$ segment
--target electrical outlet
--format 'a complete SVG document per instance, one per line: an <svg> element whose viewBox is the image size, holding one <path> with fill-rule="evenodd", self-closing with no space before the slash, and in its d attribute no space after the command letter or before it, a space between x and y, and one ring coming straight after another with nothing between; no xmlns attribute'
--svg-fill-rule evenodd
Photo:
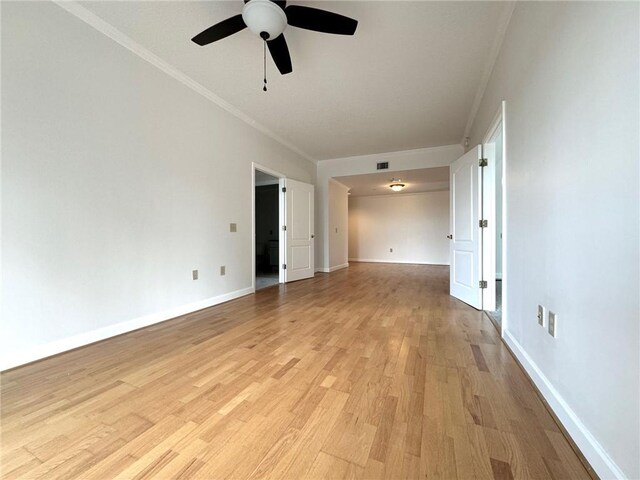
<svg viewBox="0 0 640 480"><path fill-rule="evenodd" d="M198 274L198 270L193 270L192 273L192 279L194 280L198 280L199 276Z"/></svg>
<svg viewBox="0 0 640 480"><path fill-rule="evenodd" d="M537 318L539 325L544 327L545 323L545 307L541 305L538 305L537 314Z"/></svg>
<svg viewBox="0 0 640 480"><path fill-rule="evenodd" d="M390 253L393 253L393 248L391 248L389 249Z"/></svg>
<svg viewBox="0 0 640 480"><path fill-rule="evenodd" d="M220 275L223 276L226 274L226 268L225 266L221 266L220 269Z"/></svg>
<svg viewBox="0 0 640 480"><path fill-rule="evenodd" d="M557 338L557 324L558 318L557 314L551 311L549 311L549 315L548 330L549 333L552 337Z"/></svg>
<svg viewBox="0 0 640 480"><path fill-rule="evenodd" d="M235 223L230 223L230 232L234 233L237 232L237 224Z"/></svg>

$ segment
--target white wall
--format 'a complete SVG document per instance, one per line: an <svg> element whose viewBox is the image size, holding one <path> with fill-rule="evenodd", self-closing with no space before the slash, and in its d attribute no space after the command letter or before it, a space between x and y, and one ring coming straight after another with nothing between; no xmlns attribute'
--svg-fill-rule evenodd
<svg viewBox="0 0 640 480"><path fill-rule="evenodd" d="M377 172L376 167L377 162L389 162L389 172L391 177L393 171L397 171L448 166L465 152L461 145L449 145L445 146L403 151L350 157L319 161L317 168L316 201L316 266L322 269L329 269L329 235L328 214L329 202L328 197L329 179L333 177L372 173Z"/></svg>
<svg viewBox="0 0 640 480"><path fill-rule="evenodd" d="M54 4L46 2L2 2L2 324L0 369L51 353L251 291L251 184L252 160L301 181L314 183L316 166L267 137ZM238 223L238 233L229 233L229 222ZM191 269L199 269L200 280L191 280ZM226 276L219 276L219 266L226 265Z"/></svg>
<svg viewBox="0 0 640 480"><path fill-rule="evenodd" d="M367 261L401 263L449 264L449 241L446 237L449 232L449 191L408 194L353 197L349 198L349 259L355 261Z"/></svg>
<svg viewBox="0 0 640 480"><path fill-rule="evenodd" d="M640 3L587 2L518 2L472 131L472 146L480 142L502 100L506 100L507 286L508 294L506 338L602 479L617 476L640 479L640 434L639 187L639 29ZM558 314L558 339L554 339L536 323L536 307L539 302Z"/></svg>
<svg viewBox="0 0 640 480"><path fill-rule="evenodd" d="M328 271L331 271L348 266L348 192L349 188L335 180L331 179L329 182L328 197L328 219L329 229L328 233L329 239L329 267Z"/></svg>

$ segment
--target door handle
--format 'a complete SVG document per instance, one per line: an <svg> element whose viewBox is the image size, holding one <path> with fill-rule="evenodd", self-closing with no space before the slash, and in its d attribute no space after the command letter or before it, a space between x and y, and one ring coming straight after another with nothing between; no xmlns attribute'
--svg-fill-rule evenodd
<svg viewBox="0 0 640 480"><path fill-rule="evenodd" d="M452 234L451 234L447 235L448 240L449 239L452 239L453 238Z"/></svg>
<svg viewBox="0 0 640 480"><path fill-rule="evenodd" d="M311 239L314 239L315 237L315 235L313 234L311 234Z"/></svg>

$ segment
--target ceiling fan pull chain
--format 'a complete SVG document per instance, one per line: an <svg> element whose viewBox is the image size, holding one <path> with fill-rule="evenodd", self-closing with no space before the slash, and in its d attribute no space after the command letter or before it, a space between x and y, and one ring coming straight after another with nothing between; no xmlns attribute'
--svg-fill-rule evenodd
<svg viewBox="0 0 640 480"><path fill-rule="evenodd" d="M266 40L264 40L263 51L263 64L264 78L264 82L263 91L267 92L267 87L266 68Z"/></svg>

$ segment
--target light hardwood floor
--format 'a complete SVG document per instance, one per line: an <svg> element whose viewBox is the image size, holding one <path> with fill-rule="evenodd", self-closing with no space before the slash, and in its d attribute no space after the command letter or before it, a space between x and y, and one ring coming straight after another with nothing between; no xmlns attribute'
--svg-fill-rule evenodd
<svg viewBox="0 0 640 480"><path fill-rule="evenodd" d="M448 296L448 267L354 264L351 268L285 286L265 289L254 295L99 343L2 374L2 478L73 478L92 479L125 478L273 479L356 478L464 478L590 478L579 460L489 322L482 314Z"/></svg>

